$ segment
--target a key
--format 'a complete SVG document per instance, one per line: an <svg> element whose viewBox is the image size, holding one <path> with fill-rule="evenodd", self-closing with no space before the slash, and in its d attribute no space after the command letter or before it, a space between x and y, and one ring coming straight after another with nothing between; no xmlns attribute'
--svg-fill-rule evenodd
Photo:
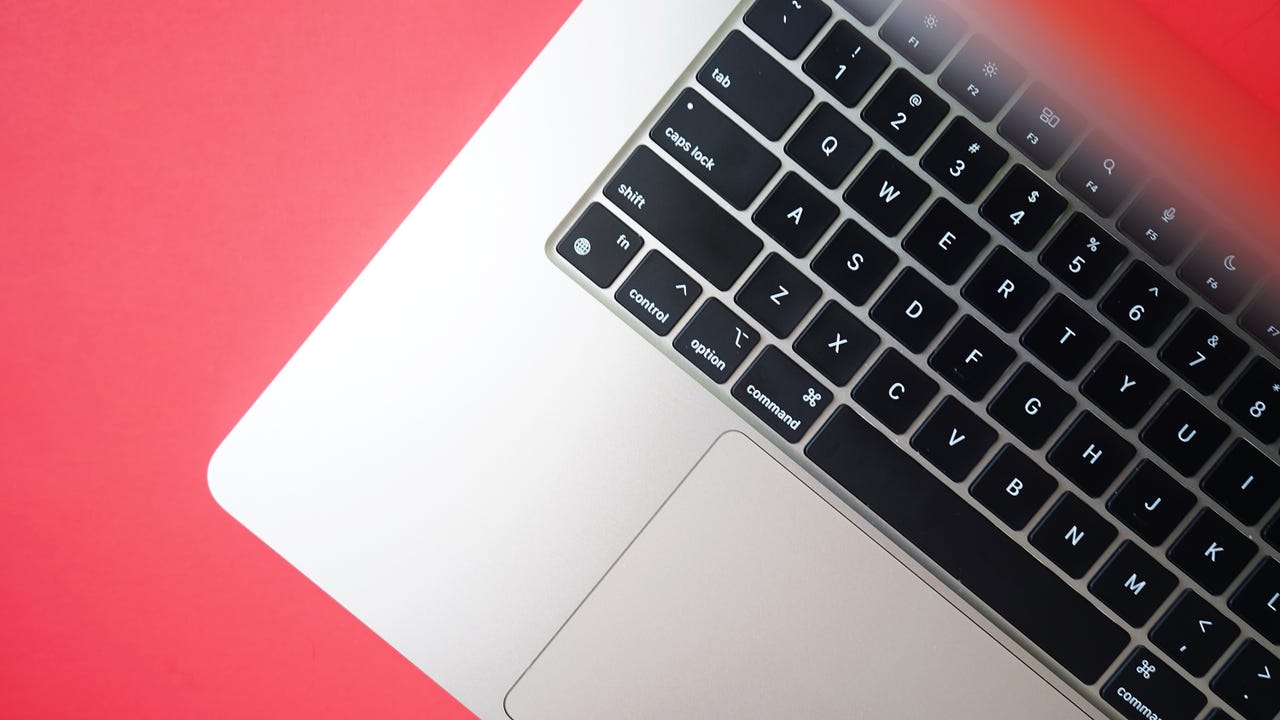
<svg viewBox="0 0 1280 720"><path fill-rule="evenodd" d="M944 5L926 0L909 0L898 6L885 23L880 32L882 38L925 73L931 73L964 35L966 27L962 19Z"/></svg>
<svg viewBox="0 0 1280 720"><path fill-rule="evenodd" d="M1125 258L1129 251L1085 215L1076 212L1062 228L1040 256L1041 264L1083 298L1092 298Z"/></svg>
<svg viewBox="0 0 1280 720"><path fill-rule="evenodd" d="M1280 644L1280 565L1274 558L1264 558L1231 597L1229 607L1273 644Z"/></svg>
<svg viewBox="0 0 1280 720"><path fill-rule="evenodd" d="M938 290L914 268L907 268L898 277L872 308L871 318L911 351L918 353L924 350L941 331L957 309L956 303Z"/></svg>
<svg viewBox="0 0 1280 720"><path fill-rule="evenodd" d="M947 200L938 198L902 242L904 248L946 284L953 284L964 273L990 241L990 235Z"/></svg>
<svg viewBox="0 0 1280 720"><path fill-rule="evenodd" d="M1257 295L1245 312L1240 315L1238 322L1249 334L1258 340L1274 355L1280 356L1280 299L1272 288L1264 287Z"/></svg>
<svg viewBox="0 0 1280 720"><path fill-rule="evenodd" d="M864 217L888 236L897 234L930 194L929 185L885 151L879 151L864 168L844 195L844 200Z"/></svg>
<svg viewBox="0 0 1280 720"><path fill-rule="evenodd" d="M1144 443L1179 472L1189 477L1195 474L1227 437L1229 430L1224 423L1185 392L1175 391L1140 434Z"/></svg>
<svg viewBox="0 0 1280 720"><path fill-rule="evenodd" d="M814 272L854 305L861 306L881 284L898 263L897 256L857 223L851 220L845 222L814 260L812 266Z"/></svg>
<svg viewBox="0 0 1280 720"><path fill-rule="evenodd" d="M615 299L629 312L659 336L667 336L701 294L701 286L660 253L652 249L615 293Z"/></svg>
<svg viewBox="0 0 1280 720"><path fill-rule="evenodd" d="M947 115L950 107L906 69L899 69L893 73L862 113L863 120L905 154L914 154Z"/></svg>
<svg viewBox="0 0 1280 720"><path fill-rule="evenodd" d="M1030 250L1035 247L1066 208L1066 200L1023 165L1015 165L983 204L981 214L1021 249Z"/></svg>
<svg viewBox="0 0 1280 720"><path fill-rule="evenodd" d="M1211 605L1192 591L1186 589L1153 628L1149 635L1153 643L1182 667L1196 677L1203 677L1239 635L1239 627Z"/></svg>
<svg viewBox="0 0 1280 720"><path fill-rule="evenodd" d="M1132 190L1138 179L1143 174L1133 159L1124 152L1111 140L1095 132L1087 137L1060 171L1058 177L1066 188L1103 216L1111 215Z"/></svg>
<svg viewBox="0 0 1280 720"><path fill-rule="evenodd" d="M1130 642L1128 633L1059 578L1056 573L1032 555L899 446L849 408L842 405L805 448L808 457L876 515L1035 644L1081 682L1092 685Z"/></svg>
<svg viewBox="0 0 1280 720"><path fill-rule="evenodd" d="M1005 445L998 454L976 479L969 492L994 514L1015 530L1021 530L1057 490L1057 482L1034 462L1011 445Z"/></svg>
<svg viewBox="0 0 1280 720"><path fill-rule="evenodd" d="M735 302L769 331L781 338L788 337L821 296L819 288L778 254L772 253L764 261L735 297Z"/></svg>
<svg viewBox="0 0 1280 720"><path fill-rule="evenodd" d="M1280 435L1280 373L1273 364L1259 358L1255 359L1222 397L1219 404L1223 410L1264 443L1274 442Z"/></svg>
<svg viewBox="0 0 1280 720"><path fill-rule="evenodd" d="M1101 600L1121 618L1135 627L1142 627L1177 586L1177 578L1131 541L1125 540L1089 584L1090 592Z"/></svg>
<svg viewBox="0 0 1280 720"><path fill-rule="evenodd" d="M1064 380L1073 380L1093 357L1109 336L1108 330L1064 296L1059 294L1054 297L1028 328L1021 338L1022 344Z"/></svg>
<svg viewBox="0 0 1280 720"><path fill-rule="evenodd" d="M1032 310L1040 298L1048 290L1048 282L1038 275L1007 248L999 246L991 253L983 264L964 286L962 294L998 326L1007 331L1014 331Z"/></svg>
<svg viewBox="0 0 1280 720"><path fill-rule="evenodd" d="M1255 525L1262 519L1280 495L1280 468L1243 439L1237 439L1213 468L1209 471L1201 482L1201 486L1209 496L1218 501L1222 506L1247 525Z"/></svg>
<svg viewBox="0 0 1280 720"><path fill-rule="evenodd" d="M1212 681L1211 688L1246 720L1272 720L1280 711L1280 659L1256 640L1246 640Z"/></svg>
<svg viewBox="0 0 1280 720"><path fill-rule="evenodd" d="M845 310L837 303L832 301L827 303L796 341L795 346L796 352L835 385L839 386L847 383L880 343L880 338L863 323Z"/></svg>
<svg viewBox="0 0 1280 720"><path fill-rule="evenodd" d="M996 47L992 41L983 36L977 35L970 38L939 78L939 84L982 120L991 120L1004 106L1025 78L1025 71L1008 55Z"/></svg>
<svg viewBox="0 0 1280 720"><path fill-rule="evenodd" d="M889 56L846 21L837 22L802 67L807 74L848 107L854 107L883 73L889 64Z"/></svg>
<svg viewBox="0 0 1280 720"><path fill-rule="evenodd" d="M1244 357L1247 348L1244 342L1229 332L1215 319L1205 311L1197 309L1192 312L1161 349L1160 358L1201 393L1212 394L1232 372Z"/></svg>
<svg viewBox="0 0 1280 720"><path fill-rule="evenodd" d="M1084 577L1114 540L1117 534L1115 528L1095 512L1085 503L1071 493L1064 493L1037 526L1030 536L1031 543L1071 577L1078 579Z"/></svg>
<svg viewBox="0 0 1280 720"><path fill-rule="evenodd" d="M853 398L892 431L901 434L916 420L938 391L938 385L897 351L891 348L886 350L853 390Z"/></svg>
<svg viewBox="0 0 1280 720"><path fill-rule="evenodd" d="M741 32L734 30L698 72L697 81L768 139L777 141L793 123L814 96L810 89Z"/></svg>
<svg viewBox="0 0 1280 720"><path fill-rule="evenodd" d="M956 117L921 160L922 167L932 176L964 202L972 202L988 185L997 172L1003 167L1008 158L1008 153L999 144L994 142L963 117Z"/></svg>
<svg viewBox="0 0 1280 720"><path fill-rule="evenodd" d="M599 203L592 203L556 247L556 251L600 288L608 288L643 246L643 240L612 213Z"/></svg>
<svg viewBox="0 0 1280 720"><path fill-rule="evenodd" d="M786 153L828 188L834 188L840 185L871 146L871 138L851 123L838 110L826 103L821 103L809 116L801 127L786 145Z"/></svg>
<svg viewBox="0 0 1280 720"><path fill-rule="evenodd" d="M1169 385L1169 380L1125 344L1117 342L1099 364L1091 372L1081 386L1082 392L1124 428L1132 428L1151 410L1155 402Z"/></svg>
<svg viewBox="0 0 1280 720"><path fill-rule="evenodd" d="M995 431L957 400L948 395L937 407L911 439L911 445L927 460L952 481L962 482L996 440L997 436Z"/></svg>
<svg viewBox="0 0 1280 720"><path fill-rule="evenodd" d="M709 298L684 328L675 341L675 348L689 361L716 383L723 383L727 381L751 352L760 340L760 334L716 298Z"/></svg>
<svg viewBox="0 0 1280 720"><path fill-rule="evenodd" d="M1191 207L1187 202L1164 184L1153 182L1145 188L1138 198L1123 215L1119 223L1120 230L1136 244L1144 249L1160 264L1167 265L1183 253L1200 230L1199 212Z"/></svg>
<svg viewBox="0 0 1280 720"><path fill-rule="evenodd" d="M816 0L758 0L744 16L744 22L784 56L794 60L809 43L832 13L826 5Z"/></svg>
<svg viewBox="0 0 1280 720"><path fill-rule="evenodd" d="M892 0L837 0L838 4L846 9L856 18L865 24L871 25L877 22L892 2Z"/></svg>
<svg viewBox="0 0 1280 720"><path fill-rule="evenodd" d="M839 216L839 209L797 174L789 172L754 213L753 222L797 258L805 256L821 236Z"/></svg>
<svg viewBox="0 0 1280 720"><path fill-rule="evenodd" d="M1221 594L1238 575L1257 552L1257 545L1248 540L1228 523L1211 510L1203 508L1170 548L1167 554L1170 560L1213 595Z"/></svg>
<svg viewBox="0 0 1280 720"><path fill-rule="evenodd" d="M1195 291L1224 313L1233 313L1257 281L1259 274L1258 260L1251 254L1240 248L1238 242L1225 242L1212 238L1203 240L1179 268L1178 275Z"/></svg>
<svg viewBox="0 0 1280 720"><path fill-rule="evenodd" d="M988 410L994 418L1032 449L1039 449L1060 425L1076 404L1075 400L1030 364L1023 364L990 403Z"/></svg>
<svg viewBox="0 0 1280 720"><path fill-rule="evenodd" d="M1143 263L1135 261L1099 304L1099 310L1143 346L1151 346L1187 303L1187 297Z"/></svg>
<svg viewBox="0 0 1280 720"><path fill-rule="evenodd" d="M1119 670L1102 689L1101 695L1122 716L1130 720L1194 720L1206 704L1206 697L1178 674L1175 669L1141 646L1131 653Z"/></svg>
<svg viewBox="0 0 1280 720"><path fill-rule="evenodd" d="M930 357L929 364L946 380L972 400L982 400L1016 357L1016 353L1007 345L996 337L983 323L966 314L952 330Z"/></svg>
<svg viewBox="0 0 1280 720"><path fill-rule="evenodd" d="M757 417L788 442L798 442L831 401L831 393L776 347L767 346L733 386L732 395Z"/></svg>
<svg viewBox="0 0 1280 720"><path fill-rule="evenodd" d="M1079 416L1054 446L1048 455L1049 462L1069 480L1091 497L1098 497L1109 488L1136 453L1134 448L1094 415L1086 411Z"/></svg>
<svg viewBox="0 0 1280 720"><path fill-rule="evenodd" d="M1083 118L1072 108L1040 83L1034 83L1019 99L1001 122L999 128L1000 134L1025 153L1041 168L1047 169L1054 165L1070 145L1083 131Z"/></svg>
<svg viewBox="0 0 1280 720"><path fill-rule="evenodd" d="M1195 496L1152 462L1144 460L1135 469L1107 503L1108 510L1153 547L1162 544L1195 504Z"/></svg>

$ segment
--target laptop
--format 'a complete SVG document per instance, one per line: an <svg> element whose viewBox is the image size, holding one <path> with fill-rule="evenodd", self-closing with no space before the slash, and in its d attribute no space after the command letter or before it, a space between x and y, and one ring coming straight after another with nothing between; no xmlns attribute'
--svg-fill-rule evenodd
<svg viewBox="0 0 1280 720"><path fill-rule="evenodd" d="M642 4L586 0L214 454L209 487L225 509L481 718L1014 718L1271 719L1280 714L1280 466L1280 321L1253 223L1266 227L1269 185L1241 181L1274 174L1274 118L1214 101L1171 109L1155 84L1116 99L1126 68L1100 73L1044 32L1090 16L1116 30L1140 12L1124 3L1076 4L1054 22L1014 3L907 0L656 0ZM1184 132L1226 116L1259 138L1235 156L1221 131L1190 150ZM1196 61L1186 52L1161 66L1185 79Z"/></svg>

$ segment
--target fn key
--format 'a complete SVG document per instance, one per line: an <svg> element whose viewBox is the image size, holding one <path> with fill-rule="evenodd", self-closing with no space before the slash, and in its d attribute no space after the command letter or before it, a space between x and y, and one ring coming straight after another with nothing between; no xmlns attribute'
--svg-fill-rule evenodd
<svg viewBox="0 0 1280 720"><path fill-rule="evenodd" d="M592 203L580 218L556 246L556 252L581 272L598 287L605 288L610 286L621 271L640 249L643 242L637 234L599 203Z"/></svg>

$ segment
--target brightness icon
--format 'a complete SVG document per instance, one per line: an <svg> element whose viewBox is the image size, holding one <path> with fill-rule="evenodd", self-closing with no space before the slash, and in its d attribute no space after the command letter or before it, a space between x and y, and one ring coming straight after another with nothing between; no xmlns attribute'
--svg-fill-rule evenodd
<svg viewBox="0 0 1280 720"><path fill-rule="evenodd" d="M997 65L993 62L988 61L982 68L982 71L985 76L989 78L993 78L997 75L999 70Z"/></svg>
<svg viewBox="0 0 1280 720"><path fill-rule="evenodd" d="M924 26L929 29L935 29L938 25L938 20L936 15L930 14L926 15L923 21Z"/></svg>

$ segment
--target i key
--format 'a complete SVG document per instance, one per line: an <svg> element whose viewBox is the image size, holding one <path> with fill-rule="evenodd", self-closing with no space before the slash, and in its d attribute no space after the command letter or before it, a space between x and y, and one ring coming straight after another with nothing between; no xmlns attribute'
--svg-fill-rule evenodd
<svg viewBox="0 0 1280 720"><path fill-rule="evenodd" d="M1243 439L1237 439L1201 483L1201 487L1231 513L1247 525L1256 525L1280 496L1280 468Z"/></svg>

